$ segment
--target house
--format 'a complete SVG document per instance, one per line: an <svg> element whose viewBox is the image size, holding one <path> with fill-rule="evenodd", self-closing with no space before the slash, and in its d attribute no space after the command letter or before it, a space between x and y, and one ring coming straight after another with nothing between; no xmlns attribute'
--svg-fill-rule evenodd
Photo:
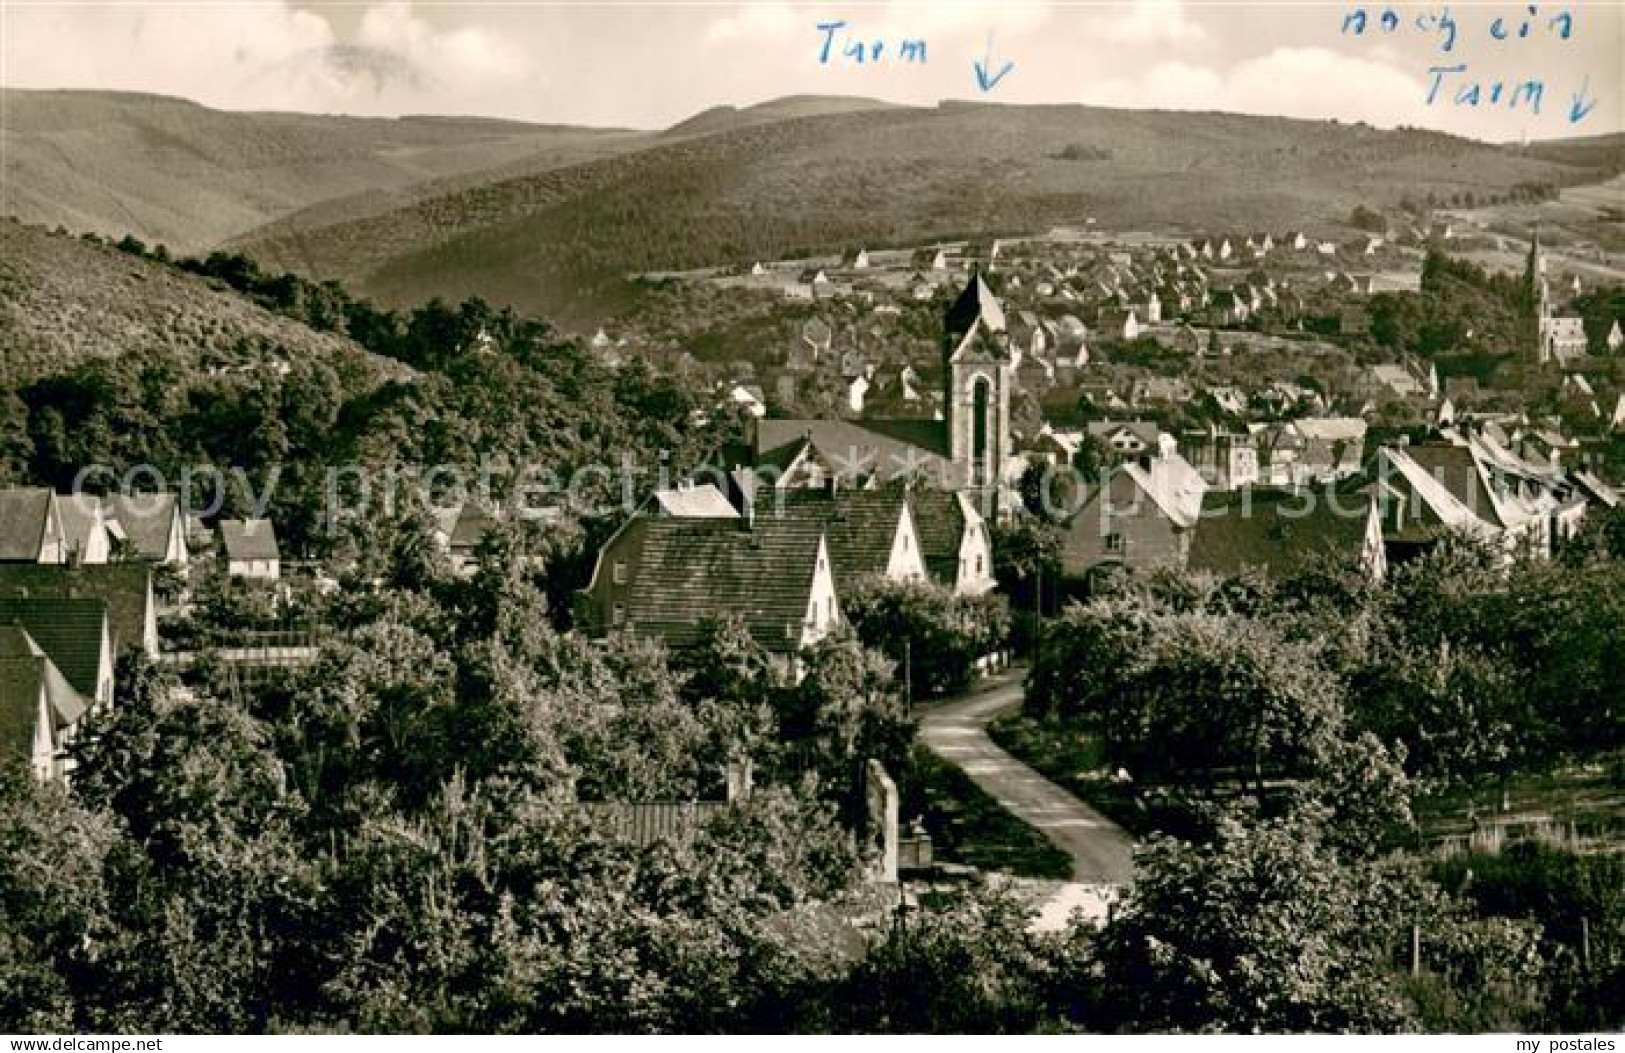
<svg viewBox="0 0 1625 1053"><path fill-rule="evenodd" d="M1590 502L1608 509L1619 508L1625 500L1619 489L1610 485L1588 470L1577 469L1569 471L1569 481Z"/></svg>
<svg viewBox="0 0 1625 1053"><path fill-rule="evenodd" d="M1554 316L1542 318L1540 326L1540 361L1566 363L1587 354L1588 342L1584 329L1583 319L1576 317Z"/></svg>
<svg viewBox="0 0 1625 1053"><path fill-rule="evenodd" d="M765 394L758 385L741 385L733 385L727 395L727 403L747 415L758 418L764 417L767 412Z"/></svg>
<svg viewBox="0 0 1625 1053"><path fill-rule="evenodd" d="M1015 313L1010 320L1010 343L1012 351L1020 355L1023 360L1030 356L1041 356L1049 350L1049 331L1034 311L1023 310Z"/></svg>
<svg viewBox="0 0 1625 1053"><path fill-rule="evenodd" d="M68 560L84 564L106 564L110 558L115 536L122 540L122 529L115 523L109 524L102 500L94 495L77 493L59 496L58 507L61 517Z"/></svg>
<svg viewBox="0 0 1625 1053"><path fill-rule="evenodd" d="M864 410L868 393L873 383L868 372L853 377L848 383L847 392L847 406L849 411L855 415L862 414Z"/></svg>
<svg viewBox="0 0 1625 1053"><path fill-rule="evenodd" d="M1160 376L1142 377L1134 383L1131 395L1131 404L1137 407L1150 406L1173 406L1188 403L1194 396L1190 384L1184 378Z"/></svg>
<svg viewBox="0 0 1625 1053"><path fill-rule="evenodd" d="M1426 397L1426 389L1404 366L1395 364L1380 364L1369 367L1369 375L1373 386L1382 393L1403 399L1422 398Z"/></svg>
<svg viewBox="0 0 1625 1053"><path fill-rule="evenodd" d="M1078 510L1065 520L1061 559L1067 574L1082 575L1101 565L1118 565L1144 570L1162 566L1184 567L1189 553L1192 533L1201 513L1207 485L1192 466L1177 454L1143 455L1109 469L1102 484L1088 490Z"/></svg>
<svg viewBox="0 0 1625 1053"><path fill-rule="evenodd" d="M832 561L836 590L844 591L863 578L882 577L893 582L923 581L927 574L921 542L907 489L897 485L868 490L842 490L838 488L785 490L762 489L757 492L753 515L758 525L768 519L800 519L817 525L824 534Z"/></svg>
<svg viewBox="0 0 1625 1053"><path fill-rule="evenodd" d="M986 521L968 495L927 488L914 488L910 493L910 505L914 509L916 526L927 571L939 583L963 595L981 595L994 588L992 539Z"/></svg>
<svg viewBox="0 0 1625 1053"><path fill-rule="evenodd" d="M1160 449L1160 430L1154 422L1134 420L1125 422L1102 421L1090 422L1086 428L1089 439L1115 459L1132 459Z"/></svg>
<svg viewBox="0 0 1625 1053"><path fill-rule="evenodd" d="M1128 342L1137 339L1142 331L1138 316L1133 308L1103 307L1097 317L1097 329L1106 338Z"/></svg>
<svg viewBox="0 0 1625 1053"><path fill-rule="evenodd" d="M1002 489L1001 470L1010 453L1010 400L1015 387L1015 370L1003 308L979 273L974 273L945 315L942 347L944 381L942 414L928 419L865 419L861 421L763 418L755 420L749 446L735 462L722 465L725 470L743 465L781 469L812 450L821 466L840 475L847 486L921 477L947 489L971 488L990 506ZM808 472L807 485L824 485L824 479Z"/></svg>
<svg viewBox="0 0 1625 1053"><path fill-rule="evenodd" d="M1523 551L1538 556L1550 555L1554 519L1573 521L1575 500L1562 500L1554 490L1533 477L1510 454L1479 439L1471 438L1462 443L1439 442L1403 447L1380 447L1376 464L1376 485L1385 542L1390 559L1402 558L1432 546L1446 533L1459 532L1499 544L1509 553Z"/></svg>
<svg viewBox="0 0 1625 1053"><path fill-rule="evenodd" d="M73 764L66 753L82 716L90 710L91 701L74 688L44 649L20 625L0 625L0 765L15 759L26 763L34 778L42 782L65 782Z"/></svg>
<svg viewBox="0 0 1625 1053"><path fill-rule="evenodd" d="M628 521L600 550L588 587L576 596L577 621L589 635L601 637L617 630L657 639L674 648L694 643L707 620L739 618L756 641L790 670L801 650L821 639L841 623L831 551L819 522L808 519L770 517L759 520L753 515L734 519L686 519L637 516Z"/></svg>
<svg viewBox="0 0 1625 1053"><path fill-rule="evenodd" d="M114 655L136 648L153 658L160 652L152 566L142 561L122 561L103 564L58 565L17 563L0 564L0 598L22 599L27 598L96 599L105 603Z"/></svg>
<svg viewBox="0 0 1625 1053"><path fill-rule="evenodd" d="M1233 386L1222 385L1210 388L1206 393L1209 401L1218 412L1229 417L1240 418L1246 415L1248 410L1248 400L1246 394L1240 389Z"/></svg>
<svg viewBox="0 0 1625 1053"><path fill-rule="evenodd" d="M105 498L105 514L108 521L117 524L116 536L120 533L134 555L141 559L163 565L185 567L189 560L185 524L178 496L172 493L142 493L138 494L116 494Z"/></svg>
<svg viewBox="0 0 1625 1053"><path fill-rule="evenodd" d="M229 576L274 581L280 578L280 554L273 524L268 518L243 520L221 520L218 525Z"/></svg>
<svg viewBox="0 0 1625 1053"><path fill-rule="evenodd" d="M94 708L111 704L113 698L114 652L106 602L93 597L11 596L0 598L0 626L19 626L54 664L74 690Z"/></svg>
<svg viewBox="0 0 1625 1053"><path fill-rule="evenodd" d="M1251 315L1252 311L1250 300L1243 297L1237 290L1232 289L1215 292L1206 309L1206 316L1211 323L1217 325L1243 325Z"/></svg>
<svg viewBox="0 0 1625 1053"><path fill-rule="evenodd" d="M69 549L58 497L50 488L0 488L0 562L15 562L55 564L65 562Z"/></svg>
<svg viewBox="0 0 1625 1053"><path fill-rule="evenodd" d="M1187 431L1180 436L1178 442L1179 453L1201 476L1208 485L1218 490L1230 490L1252 485L1259 480L1258 452L1252 434L1223 432L1211 425L1207 429Z"/></svg>
<svg viewBox="0 0 1625 1053"><path fill-rule="evenodd" d="M1360 417L1306 417L1284 425L1302 440L1297 449L1296 465L1290 485L1299 486L1309 482L1332 482L1358 473L1362 469L1367 423Z"/></svg>
<svg viewBox="0 0 1625 1053"><path fill-rule="evenodd" d="M1625 347L1625 332L1622 332L1620 322L1615 319L1605 339L1605 346L1610 353L1618 353L1621 347Z"/></svg>
<svg viewBox="0 0 1625 1053"><path fill-rule="evenodd" d="M1188 567L1227 578L1257 569L1278 580L1314 569L1321 561L1358 562L1373 581L1385 577L1387 565L1375 503L1365 489L1341 490L1329 486L1303 490L1256 490L1241 494L1208 492L1192 539Z"/></svg>

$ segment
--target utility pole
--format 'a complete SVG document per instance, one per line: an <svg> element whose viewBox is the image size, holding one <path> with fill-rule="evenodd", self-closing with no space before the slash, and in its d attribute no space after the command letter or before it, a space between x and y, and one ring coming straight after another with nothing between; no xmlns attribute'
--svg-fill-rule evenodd
<svg viewBox="0 0 1625 1053"><path fill-rule="evenodd" d="M912 716L912 637L905 637L904 643L905 651L905 713Z"/></svg>

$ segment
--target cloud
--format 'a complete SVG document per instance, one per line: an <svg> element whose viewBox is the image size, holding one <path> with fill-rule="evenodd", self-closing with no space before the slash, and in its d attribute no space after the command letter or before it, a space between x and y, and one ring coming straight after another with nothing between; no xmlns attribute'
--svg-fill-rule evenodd
<svg viewBox="0 0 1625 1053"><path fill-rule="evenodd" d="M1187 17L1183 4L1178 0L1136 0L1124 14L1115 9L1110 9L1112 17L1106 28L1106 35L1109 39L1128 44L1164 44L1179 45L1197 43L1207 38L1207 32L1203 27Z"/></svg>
<svg viewBox="0 0 1625 1053"><path fill-rule="evenodd" d="M367 7L352 38L342 40L325 17L282 1L250 4L9 7L3 51L6 84L13 87L127 90L179 96L227 109L283 109L372 114L406 112L490 112L506 93L536 77L522 50L476 27L439 29L415 15L409 3L389 2Z"/></svg>
<svg viewBox="0 0 1625 1053"><path fill-rule="evenodd" d="M1362 120L1381 125L1429 123L1423 81L1379 60L1345 55L1322 48L1279 48L1223 71L1181 62L1162 62L1135 76L1101 81L1086 91L1081 101L1101 105L1140 108L1228 111L1316 119L1334 115L1345 120Z"/></svg>
<svg viewBox="0 0 1625 1053"><path fill-rule="evenodd" d="M790 4L775 2L745 4L731 13L713 21L707 28L703 38L707 44L730 44L740 41L782 41L793 33L804 30L822 20L802 18Z"/></svg>
<svg viewBox="0 0 1625 1053"><path fill-rule="evenodd" d="M410 3L393 0L367 9L360 22L356 38L361 46L397 55L416 68L431 70L438 81L465 89L512 84L525 79L530 70L524 53L506 41L474 26L439 31L413 15Z"/></svg>

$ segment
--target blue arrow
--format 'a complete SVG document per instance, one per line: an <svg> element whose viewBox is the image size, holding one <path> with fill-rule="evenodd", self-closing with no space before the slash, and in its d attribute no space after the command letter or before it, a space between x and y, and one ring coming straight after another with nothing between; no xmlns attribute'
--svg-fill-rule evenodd
<svg viewBox="0 0 1625 1053"><path fill-rule="evenodd" d="M987 40L987 45L982 60L972 61L977 82L981 91L985 93L990 91L1002 78L1014 68L1014 62L1006 62L998 72L990 77L987 71L992 65L991 55L993 36L990 31Z"/></svg>
<svg viewBox="0 0 1625 1053"><path fill-rule="evenodd" d="M1578 92L1573 95L1569 115L1570 123L1577 123L1588 115L1594 108L1597 102L1596 98L1591 98L1589 103L1586 99L1589 85L1589 75L1586 75Z"/></svg>

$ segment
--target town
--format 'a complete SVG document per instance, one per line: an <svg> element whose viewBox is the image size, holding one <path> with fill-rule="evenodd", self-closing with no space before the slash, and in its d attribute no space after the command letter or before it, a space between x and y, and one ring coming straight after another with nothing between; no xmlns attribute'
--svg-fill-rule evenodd
<svg viewBox="0 0 1625 1053"><path fill-rule="evenodd" d="M470 118L227 111L154 95L6 89L9 195L0 237L0 1027L19 1034L1084 1033L1600 1034L1625 1027L1625 167L1617 137L1498 144L1353 120L987 102L919 106L811 96L706 110L651 131ZM783 31L807 63L931 73L924 46L833 20ZM1003 71L1040 67L999 28ZM747 22L716 23L725 46L753 38ZM925 21L940 60L958 29Z"/></svg>

